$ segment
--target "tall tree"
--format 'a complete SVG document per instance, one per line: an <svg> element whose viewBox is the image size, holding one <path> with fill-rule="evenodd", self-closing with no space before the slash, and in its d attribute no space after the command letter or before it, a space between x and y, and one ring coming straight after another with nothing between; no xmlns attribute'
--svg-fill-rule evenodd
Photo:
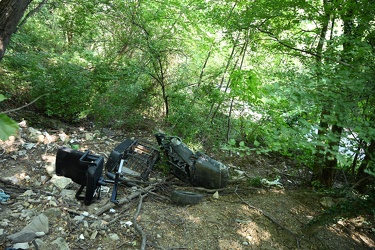
<svg viewBox="0 0 375 250"><path fill-rule="evenodd" d="M32 0L1 0L0 3L0 62L3 57L5 53L6 48L10 41L11 36L16 29L18 24L23 16L28 6Z"/></svg>

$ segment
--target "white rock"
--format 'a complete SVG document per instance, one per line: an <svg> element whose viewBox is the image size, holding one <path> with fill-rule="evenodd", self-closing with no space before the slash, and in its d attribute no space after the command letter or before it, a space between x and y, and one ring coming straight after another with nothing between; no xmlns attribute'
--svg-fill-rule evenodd
<svg viewBox="0 0 375 250"><path fill-rule="evenodd" d="M215 199L219 199L219 194L217 190L213 195L214 200Z"/></svg>
<svg viewBox="0 0 375 250"><path fill-rule="evenodd" d="M51 180L52 183L58 188L62 190L63 189L68 186L68 185L72 183L72 180L69 178L68 178L61 176L53 175L52 179Z"/></svg>
<svg viewBox="0 0 375 250"><path fill-rule="evenodd" d="M45 235L45 232L35 232L35 236L37 237L41 237Z"/></svg>
<svg viewBox="0 0 375 250"><path fill-rule="evenodd" d="M86 211L84 211L84 213L83 211L81 215L85 216L85 217L89 216L89 213Z"/></svg>
<svg viewBox="0 0 375 250"><path fill-rule="evenodd" d="M64 142L68 140L70 138L63 132L59 134L58 133L60 140Z"/></svg>
<svg viewBox="0 0 375 250"><path fill-rule="evenodd" d="M30 247L28 243L26 242L24 243L17 243L13 245L13 248L16 249L29 249Z"/></svg>
<svg viewBox="0 0 375 250"><path fill-rule="evenodd" d="M125 224L125 225L129 227L133 225L134 224L130 221L126 221Z"/></svg>

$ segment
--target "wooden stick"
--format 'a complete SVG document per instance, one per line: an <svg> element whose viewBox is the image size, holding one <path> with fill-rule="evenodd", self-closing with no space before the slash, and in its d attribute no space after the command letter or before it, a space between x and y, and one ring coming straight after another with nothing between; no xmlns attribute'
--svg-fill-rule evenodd
<svg viewBox="0 0 375 250"><path fill-rule="evenodd" d="M133 221L134 227L136 230L141 236L142 239L141 248L139 249L144 250L146 247L147 240L145 232L142 230L141 226L139 226L137 222L137 218L139 214L141 209L142 203L143 198L147 195L147 193L144 195L139 194L139 201L138 206L136 212L133 217Z"/></svg>
<svg viewBox="0 0 375 250"><path fill-rule="evenodd" d="M137 191L136 191L126 197L123 198L118 201L118 204L112 203L113 202L108 203L97 211L94 215L99 216L108 210L116 206L121 205L130 201L136 198L140 195L148 192L154 189L156 187L153 185L149 186L141 190Z"/></svg>

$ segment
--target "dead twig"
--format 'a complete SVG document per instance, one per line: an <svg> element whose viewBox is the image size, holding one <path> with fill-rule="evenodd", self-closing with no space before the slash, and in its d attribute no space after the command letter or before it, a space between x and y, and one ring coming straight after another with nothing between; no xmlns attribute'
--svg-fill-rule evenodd
<svg viewBox="0 0 375 250"><path fill-rule="evenodd" d="M201 187L194 187L194 190L209 193L207 194L212 194L216 192L231 193L237 193L238 189L239 188L231 188L229 187L225 188L213 189L209 189ZM253 191L263 191L266 189L262 188L250 187L245 187L247 188L242 188L241 191L245 190L246 192Z"/></svg>
<svg viewBox="0 0 375 250"><path fill-rule="evenodd" d="M47 94L44 94L38 97L31 102L20 107L13 109L8 110L1 112L0 113L3 113L4 114L12 112L17 111L31 105L32 104L38 100L42 97L48 95L49 95L49 93L45 93Z"/></svg>
<svg viewBox="0 0 375 250"><path fill-rule="evenodd" d="M138 191L136 191L126 197L123 198L119 200L117 204L111 202L106 204L106 205L99 209L95 214L97 216L99 216L108 210L116 206L121 205L125 203L129 202L137 197L141 194L147 193L148 192L154 189L155 187L154 185L150 185L145 188Z"/></svg>
<svg viewBox="0 0 375 250"><path fill-rule="evenodd" d="M146 248L147 238L145 233L142 229L141 226L139 226L137 222L137 218L139 214L141 209L142 203L144 197L147 196L147 192L145 195L139 194L139 201L138 206L136 212L133 217L133 221L134 227L136 230L141 236L142 239L141 248L139 249L143 250Z"/></svg>
<svg viewBox="0 0 375 250"><path fill-rule="evenodd" d="M132 203L127 203L129 204L124 205L120 214L109 222L110 225L117 221L118 220L122 218L127 216L129 214L125 213L130 207L131 207Z"/></svg>

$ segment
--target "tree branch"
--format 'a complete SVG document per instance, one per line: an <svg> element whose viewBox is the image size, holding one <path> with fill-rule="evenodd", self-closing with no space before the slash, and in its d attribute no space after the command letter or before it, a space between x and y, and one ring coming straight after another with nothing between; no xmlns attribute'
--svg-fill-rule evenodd
<svg viewBox="0 0 375 250"><path fill-rule="evenodd" d="M152 185L150 185L143 189L142 189L139 191L134 192L126 197L123 198L119 200L118 204L117 204L110 202L104 206L99 209L95 214L97 216L99 216L108 210L116 206L124 204L131 201L133 199L134 199L143 193L146 193L154 189L155 187Z"/></svg>
<svg viewBox="0 0 375 250"><path fill-rule="evenodd" d="M272 32L264 30L259 27L256 27L256 29L263 33L268 35L281 45L292 50L300 52L306 54L316 57L320 56L319 55L313 51L301 49L294 47L284 42L274 35ZM343 61L325 57L326 60L329 61L335 62L351 68L353 68L353 66Z"/></svg>
<svg viewBox="0 0 375 250"><path fill-rule="evenodd" d="M46 2L47 4L47 0L42 0L36 8L27 13L27 14L20 23L16 29L14 33L15 33L25 24L27 20L31 17L41 9Z"/></svg>
<svg viewBox="0 0 375 250"><path fill-rule="evenodd" d="M146 193L145 195L139 194L139 201L138 206L136 212L133 217L133 221L134 227L136 230L141 236L142 239L141 248L139 249L143 250L147 247L146 246L147 241L145 232L142 229L138 224L137 222L137 218L140 212L140 211L142 204L143 198L148 194Z"/></svg>
<svg viewBox="0 0 375 250"><path fill-rule="evenodd" d="M4 114L17 111L31 105L32 104L38 100L42 97L48 95L49 95L49 93L45 93L47 94L44 94L38 97L31 102L27 104L17 108L4 111L5 112L0 112L0 114Z"/></svg>

